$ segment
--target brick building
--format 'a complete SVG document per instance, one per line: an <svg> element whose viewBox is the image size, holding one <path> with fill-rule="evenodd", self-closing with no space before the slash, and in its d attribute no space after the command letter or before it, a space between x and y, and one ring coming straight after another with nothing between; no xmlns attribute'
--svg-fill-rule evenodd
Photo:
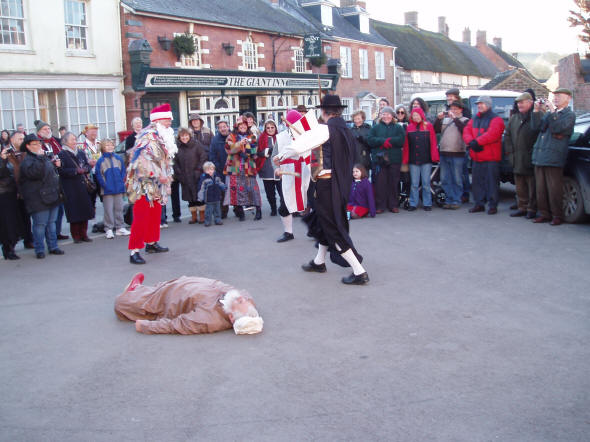
<svg viewBox="0 0 590 442"><path fill-rule="evenodd" d="M519 68L515 68L497 74L491 81L480 88L484 90L500 90L523 91L530 88L533 90L538 98L547 98L550 91L545 85L541 83L525 69Z"/></svg>
<svg viewBox="0 0 590 442"><path fill-rule="evenodd" d="M516 58L502 50L502 39L497 37L493 39L493 44L491 45L487 43L487 31L478 30L476 34L476 48L495 65L500 72L511 70L515 68L526 69Z"/></svg>
<svg viewBox="0 0 590 442"><path fill-rule="evenodd" d="M559 87L565 87L572 90L574 95L571 104L572 108L578 113L590 112L590 59L582 58L576 53L563 58L559 60L554 73L547 83L551 89L555 89Z"/></svg>
<svg viewBox="0 0 590 442"><path fill-rule="evenodd" d="M167 101L172 105L176 126L187 124L188 112L199 112L210 128L221 118L228 118L233 123L238 115L246 111L254 111L259 121L271 117L278 119L290 108L299 105L314 106L318 104L319 82L323 91L331 91L340 94L351 110L366 106L369 113L373 110L379 97L391 95L393 88L393 73L390 67L393 57L393 48L366 28L368 18L360 2L340 8L330 1L252 0L246 3L234 0L194 0L190 6L183 2L173 3L163 0L121 0L121 15L123 67L125 74L124 90L128 124L134 116L141 116L147 123L150 108ZM312 66L309 59L304 58L304 38L308 34L320 39L325 58L321 67ZM194 54L177 56L171 47L175 36L186 33L193 38L196 50ZM338 58L342 66L342 76L338 70Z"/></svg>

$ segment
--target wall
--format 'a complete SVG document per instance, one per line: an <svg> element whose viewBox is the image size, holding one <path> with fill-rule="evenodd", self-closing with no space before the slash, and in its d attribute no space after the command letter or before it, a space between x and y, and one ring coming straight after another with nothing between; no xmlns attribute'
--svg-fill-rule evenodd
<svg viewBox="0 0 590 442"><path fill-rule="evenodd" d="M573 101L573 107L577 112L579 111L590 112L590 83L585 83L582 74L582 69L579 54L572 54L559 60L558 64L555 70L558 75L559 83L558 87L564 87L572 90L574 94Z"/></svg>
<svg viewBox="0 0 590 442"><path fill-rule="evenodd" d="M64 24L64 0L23 0L27 30L27 47L16 49L0 49L0 72L11 73L77 74L100 75L122 75L121 61L118 0L92 0L88 2L89 32L90 37L88 53L82 56L68 55L66 50Z"/></svg>

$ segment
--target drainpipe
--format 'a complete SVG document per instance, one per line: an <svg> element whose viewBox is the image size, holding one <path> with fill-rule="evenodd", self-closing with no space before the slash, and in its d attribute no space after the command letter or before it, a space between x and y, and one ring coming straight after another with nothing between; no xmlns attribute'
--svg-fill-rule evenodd
<svg viewBox="0 0 590 442"><path fill-rule="evenodd" d="M397 104L397 86L396 88L397 80L397 72L396 63L395 52L397 48L398 47L393 47L392 55L393 73L393 97L394 109Z"/></svg>

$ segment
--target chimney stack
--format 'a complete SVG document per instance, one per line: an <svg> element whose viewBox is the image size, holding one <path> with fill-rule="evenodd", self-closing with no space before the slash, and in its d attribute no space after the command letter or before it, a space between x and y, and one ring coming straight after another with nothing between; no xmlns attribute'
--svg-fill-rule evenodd
<svg viewBox="0 0 590 442"><path fill-rule="evenodd" d="M498 49L502 50L502 38L495 37L494 39L493 37L493 43Z"/></svg>
<svg viewBox="0 0 590 442"><path fill-rule="evenodd" d="M404 16L405 18L405 25L409 25L417 28L418 26L418 12L416 11L408 11L410 12L405 12Z"/></svg>
<svg viewBox="0 0 590 442"><path fill-rule="evenodd" d="M448 37L449 35L449 28L447 24L446 23L446 17L442 16L438 17L438 32Z"/></svg>
<svg viewBox="0 0 590 442"><path fill-rule="evenodd" d="M463 31L463 43L465 43L469 45L471 45L471 32L469 27L466 27Z"/></svg>
<svg viewBox="0 0 590 442"><path fill-rule="evenodd" d="M487 33L484 29L484 31L478 30L476 34L476 46L486 46L487 44Z"/></svg>

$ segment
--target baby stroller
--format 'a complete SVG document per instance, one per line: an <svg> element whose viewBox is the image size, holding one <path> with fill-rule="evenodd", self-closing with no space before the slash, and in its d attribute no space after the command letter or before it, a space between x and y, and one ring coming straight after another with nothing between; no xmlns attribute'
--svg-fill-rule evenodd
<svg viewBox="0 0 590 442"><path fill-rule="evenodd" d="M433 201L437 206L442 208L446 201L446 195L441 184L440 175L440 163L433 163L430 178L431 193ZM411 177L409 172L403 172L401 173L399 198L400 206L407 210L409 207L409 200L411 181ZM420 186L419 191L421 196L422 185Z"/></svg>

